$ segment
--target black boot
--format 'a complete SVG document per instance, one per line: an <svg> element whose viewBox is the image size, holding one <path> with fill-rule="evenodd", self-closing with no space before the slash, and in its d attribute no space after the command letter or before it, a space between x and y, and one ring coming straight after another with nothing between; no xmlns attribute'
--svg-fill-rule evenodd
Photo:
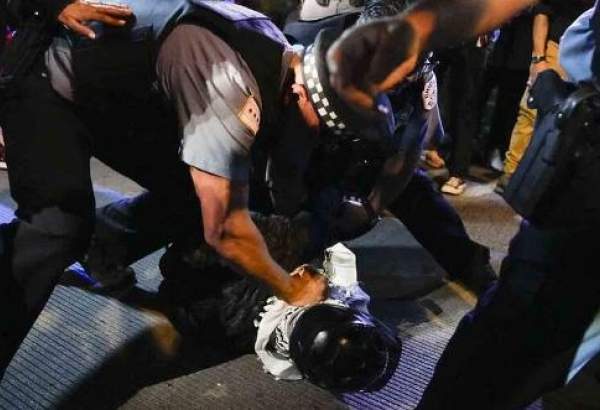
<svg viewBox="0 0 600 410"><path fill-rule="evenodd" d="M490 263L490 253L489 248L475 243L475 247L472 258L462 273L454 279L458 280L466 287L478 296L484 293L491 285L497 281L498 277Z"/></svg>

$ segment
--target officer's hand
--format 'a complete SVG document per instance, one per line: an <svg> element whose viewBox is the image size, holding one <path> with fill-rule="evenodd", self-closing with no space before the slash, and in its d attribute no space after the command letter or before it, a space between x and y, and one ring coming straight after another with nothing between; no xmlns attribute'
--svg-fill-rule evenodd
<svg viewBox="0 0 600 410"><path fill-rule="evenodd" d="M319 273L317 269L310 265L305 264L298 267L290 274L292 292L285 297L287 303L297 306L301 306L315 304L325 299L327 295L328 286L326 277Z"/></svg>
<svg viewBox="0 0 600 410"><path fill-rule="evenodd" d="M336 240L348 240L359 236L367 232L373 227L377 220L377 216L373 212L368 210L364 205L359 202L353 201L344 201L341 205L338 211L332 227Z"/></svg>
<svg viewBox="0 0 600 410"><path fill-rule="evenodd" d="M78 0L65 7L58 17L58 21L63 24L66 28L70 29L77 33L92 39L96 38L93 30L84 24L89 21L95 21L107 24L113 26L123 26L132 15L132 10L127 6L109 5L98 2L90 2Z"/></svg>
<svg viewBox="0 0 600 410"><path fill-rule="evenodd" d="M363 109L369 110L373 109L374 96L383 91L391 89L399 83L414 70L417 62L420 48L420 41L410 23L398 18L388 18L379 20L348 30L332 46L328 51L327 60L333 86L347 101Z"/></svg>

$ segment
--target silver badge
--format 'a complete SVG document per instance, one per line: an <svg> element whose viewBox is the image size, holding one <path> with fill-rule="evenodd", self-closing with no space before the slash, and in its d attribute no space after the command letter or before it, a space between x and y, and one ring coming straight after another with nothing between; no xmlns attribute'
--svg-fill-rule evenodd
<svg viewBox="0 0 600 410"><path fill-rule="evenodd" d="M436 75L432 74L429 80L425 84L422 92L423 106L425 110L430 110L434 108L437 104L437 93L438 95Z"/></svg>

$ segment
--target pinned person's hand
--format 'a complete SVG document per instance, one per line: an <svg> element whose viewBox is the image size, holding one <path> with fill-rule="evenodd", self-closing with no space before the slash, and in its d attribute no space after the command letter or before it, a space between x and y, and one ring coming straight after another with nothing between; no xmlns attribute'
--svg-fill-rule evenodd
<svg viewBox="0 0 600 410"><path fill-rule="evenodd" d="M94 39L96 35L92 29L86 25L86 22L95 21L103 23L112 26L124 26L129 18L133 15L132 9L125 5L111 4L99 2L86 1L78 0L66 6L58 16L58 21L63 24L66 28L88 38Z"/></svg>
<svg viewBox="0 0 600 410"><path fill-rule="evenodd" d="M292 305L299 306L311 305L321 302L327 297L328 287L327 278L319 272L319 270L307 263L296 268L290 275L291 286L292 292L285 297L286 302Z"/></svg>
<svg viewBox="0 0 600 410"><path fill-rule="evenodd" d="M345 32L330 48L327 55L327 60L332 85L341 96L348 102L359 108L367 111L376 109L374 102L375 97L380 93L391 89L397 85L416 68L420 51L420 43L415 31L410 23L400 18L386 18L353 28Z"/></svg>

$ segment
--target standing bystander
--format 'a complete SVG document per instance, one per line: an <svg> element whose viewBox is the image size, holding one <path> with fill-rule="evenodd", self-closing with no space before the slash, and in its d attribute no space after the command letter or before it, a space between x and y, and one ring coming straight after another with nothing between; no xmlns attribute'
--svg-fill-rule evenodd
<svg viewBox="0 0 600 410"><path fill-rule="evenodd" d="M532 137L537 116L537 111L529 107L527 103L530 87L533 83L538 73L547 69L551 69L557 72L564 79L566 75L559 62L558 53L560 39L567 27L583 12L592 6L592 2L588 0L579 0L571 2L564 2L553 0L546 0L535 7L532 38L533 46L528 84L520 102L518 116L511 135L509 148L505 156L503 174L498 181L496 192L502 193L516 169L527 148Z"/></svg>

